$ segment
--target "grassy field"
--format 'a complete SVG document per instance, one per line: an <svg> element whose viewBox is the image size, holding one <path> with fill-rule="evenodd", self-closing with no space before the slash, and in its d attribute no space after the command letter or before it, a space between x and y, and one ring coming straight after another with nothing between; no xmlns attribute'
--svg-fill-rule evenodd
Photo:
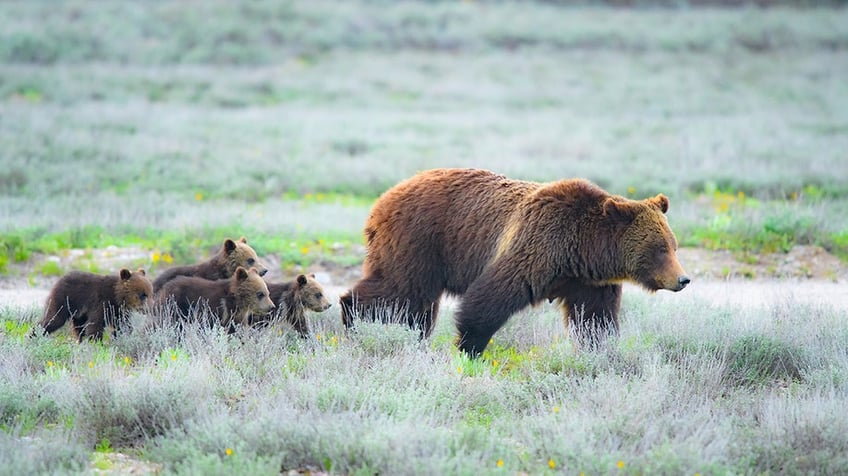
<svg viewBox="0 0 848 476"><path fill-rule="evenodd" d="M246 236L261 256L274 256L283 273L324 263L351 265L362 261L360 230L373 200L388 187L422 169L445 166L474 166L540 182L582 175L619 194L639 198L661 192L672 198L669 220L683 246L731 250L738 253L783 252L798 244L816 244L848 260L848 10L841 8L640 9L568 8L533 2L135 2L18 2L0 4L0 275L10 283L69 271L43 258L115 245L144 252L126 264L158 271L163 264L193 262L230 237ZM552 309L541 307L514 318L479 362L464 360L453 348L450 308L444 311L433 341L420 344L403 329L365 325L356 336L343 335L336 308L314 322L314 338L304 342L276 329L232 339L198 330L181 344L170 333L136 334L102 344L75 345L65 337L25 339L41 308L0 307L0 473L76 473L91 465L107 468L118 452L185 474L273 474L293 468L359 474L543 474L751 474L842 473L848 471L848 424L834 416L847 406L846 309L785 300L758 309L719 306L684 296L626 294L622 336L597 352L575 353Z"/></svg>
<svg viewBox="0 0 848 476"><path fill-rule="evenodd" d="M378 324L360 326L356 334L345 336L337 319L313 319L314 338L304 342L288 330L247 333L236 338L193 328L181 343L170 332L138 333L103 344L76 344L60 337L25 339L31 316L7 312L0 354L4 364L0 370L0 465L7 474L74 472L89 466L115 470L108 456L118 451L181 474L276 474L294 469L346 474L840 474L848 470L848 422L840 416L848 401L848 332L844 326L845 310L784 299L767 307L733 308L680 295L627 293L622 336L601 351L578 353L566 338L558 315L547 307L520 313L497 335L481 360L470 361L455 351L451 319L443 317L431 342L420 344L412 331Z"/></svg>

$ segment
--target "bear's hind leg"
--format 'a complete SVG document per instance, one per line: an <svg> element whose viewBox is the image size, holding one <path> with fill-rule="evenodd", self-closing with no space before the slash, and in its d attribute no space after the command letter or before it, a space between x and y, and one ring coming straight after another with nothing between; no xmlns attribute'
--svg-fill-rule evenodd
<svg viewBox="0 0 848 476"><path fill-rule="evenodd" d="M438 316L439 304L441 296L437 296L434 300L413 306L411 302L409 307L406 311L407 315L407 323L411 329L416 329L420 331L420 339L426 339L430 337L434 328Z"/></svg>
<svg viewBox="0 0 848 476"><path fill-rule="evenodd" d="M394 304L385 290L383 280L378 276L372 274L359 280L354 287L340 297L342 321L346 328L352 328L356 318L373 321L384 318L386 313L391 312L387 309Z"/></svg>
<svg viewBox="0 0 848 476"><path fill-rule="evenodd" d="M68 320L74 318L67 305L64 306L54 307L52 300L47 306L44 316L38 325L43 329L42 334L44 335L53 333L60 329ZM35 334L35 329L33 331Z"/></svg>

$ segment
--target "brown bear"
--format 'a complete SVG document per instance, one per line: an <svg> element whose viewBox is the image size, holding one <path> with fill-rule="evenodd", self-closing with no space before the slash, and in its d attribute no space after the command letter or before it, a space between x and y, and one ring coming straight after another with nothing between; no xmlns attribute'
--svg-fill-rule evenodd
<svg viewBox="0 0 848 476"><path fill-rule="evenodd" d="M152 285L142 268L133 273L127 269L121 269L118 274L105 276L79 271L70 272L57 281L47 299L44 314L40 324L43 334L57 332L69 319L72 324L72 333L80 343L84 337L101 340L106 326L114 328L115 332L119 334L129 312L142 310L148 303L153 294Z"/></svg>
<svg viewBox="0 0 848 476"><path fill-rule="evenodd" d="M394 306L401 311L400 318L427 337L433 330L442 293L464 296L455 315L459 348L471 356L480 355L492 336L513 313L547 299L561 304L565 322L581 344L595 345L605 334L617 332L622 282L632 281L651 291L662 289L681 291L690 281L676 257L677 242L665 218L670 201L662 194L640 201L612 195L585 179L566 179L544 184L514 180L485 170L471 169L435 169L420 173L385 192L374 204L364 229L367 251L361 280L341 298L343 323L350 327L354 316L373 319L386 315L380 306Z"/></svg>
<svg viewBox="0 0 848 476"><path fill-rule="evenodd" d="M211 280L226 279L232 277L237 267L241 266L247 269L252 267L256 268L261 277L267 273L267 268L259 262L258 257L253 248L248 245L245 236L238 240L226 239L218 253L207 261L192 265L172 267L161 274L153 282L154 293L158 293L164 284L178 276L192 276Z"/></svg>
<svg viewBox="0 0 848 476"><path fill-rule="evenodd" d="M267 285L255 268L246 269L239 265L230 279L209 280L192 276L178 276L166 283L157 295L156 301L157 307L165 316L176 319L180 322L191 317L193 312L210 311L207 315L210 319L209 325L219 324L234 332L236 324L249 324L249 315L269 313L275 306L270 298Z"/></svg>
<svg viewBox="0 0 848 476"><path fill-rule="evenodd" d="M322 312L330 308L331 304L325 295L322 287L313 274L305 275L300 273L294 281L283 283L267 283L271 298L277 310L268 314L251 316L251 323L256 327L262 327L280 318L291 325L303 337L307 336L309 331L308 323L306 319L305 311Z"/></svg>

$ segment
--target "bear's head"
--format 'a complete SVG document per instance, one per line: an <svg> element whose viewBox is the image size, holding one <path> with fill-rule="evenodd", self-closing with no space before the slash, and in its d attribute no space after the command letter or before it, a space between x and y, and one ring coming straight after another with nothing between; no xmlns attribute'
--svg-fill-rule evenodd
<svg viewBox="0 0 848 476"><path fill-rule="evenodd" d="M620 242L620 255L626 276L651 291L663 289L674 291L681 291L691 281L676 257L678 245L677 241L667 222L665 214L670 206L667 196L660 195L640 201L627 200L616 197L606 199L603 204L604 215L611 218L624 227Z"/></svg>
<svg viewBox="0 0 848 476"><path fill-rule="evenodd" d="M239 307L245 312L257 314L264 314L273 310L275 306L270 297L267 285L260 275L256 268L245 269L244 267L238 267L231 282L231 291L236 297Z"/></svg>
<svg viewBox="0 0 848 476"><path fill-rule="evenodd" d="M317 312L323 312L329 308L331 304L325 295L322 287L315 278L315 274L304 275L302 274L296 277L296 295L301 304L307 309Z"/></svg>
<svg viewBox="0 0 848 476"><path fill-rule="evenodd" d="M153 295L153 289L151 281L147 278L144 269L139 268L136 272L132 272L128 269L121 269L119 273L119 278L115 286L115 293L117 304L127 310L134 311L142 310L149 302Z"/></svg>
<svg viewBox="0 0 848 476"><path fill-rule="evenodd" d="M239 240L225 239L223 246L223 252L225 256L227 270L231 277L239 266L246 269L255 268L260 276L264 276L268 270L264 265L260 263L257 255L254 249L248 245L245 237L241 237Z"/></svg>

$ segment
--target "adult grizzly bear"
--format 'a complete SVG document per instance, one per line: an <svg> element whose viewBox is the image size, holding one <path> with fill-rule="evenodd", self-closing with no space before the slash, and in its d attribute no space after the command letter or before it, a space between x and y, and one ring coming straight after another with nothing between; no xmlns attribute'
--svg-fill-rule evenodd
<svg viewBox="0 0 848 476"><path fill-rule="evenodd" d="M364 228L367 250L362 279L341 298L343 323L352 325L354 316L386 320L386 305L400 311L400 318L427 337L434 327L440 297L445 292L463 297L455 316L460 349L472 356L480 355L492 336L512 314L527 306L547 300L561 304L566 324L582 344L594 345L603 336L618 329L622 281L632 281L651 291L662 289L681 291L690 281L676 257L677 242L664 217L670 203L663 194L639 202L610 194L584 179L567 179L544 184L515 180L480 169L436 169L420 173L387 191L375 203Z"/></svg>
<svg viewBox="0 0 848 476"><path fill-rule="evenodd" d="M210 280L227 279L233 276L236 270L240 266L248 269L252 267L256 269L261 277L267 273L267 268L259 262L258 257L253 248L248 245L245 236L238 240L226 239L218 253L209 260L192 265L178 266L170 268L157 277L153 283L154 293L159 293L164 284L178 276L192 276Z"/></svg>
<svg viewBox="0 0 848 476"><path fill-rule="evenodd" d="M143 269L133 272L122 268L118 274L105 276L81 271L73 271L60 278L53 287L47 299L43 317L39 325L44 333L52 333L58 330L68 321L72 322L72 334L81 342L84 337L101 340L106 326L114 327L116 333L120 331L128 312L142 310L153 295L152 286Z"/></svg>

